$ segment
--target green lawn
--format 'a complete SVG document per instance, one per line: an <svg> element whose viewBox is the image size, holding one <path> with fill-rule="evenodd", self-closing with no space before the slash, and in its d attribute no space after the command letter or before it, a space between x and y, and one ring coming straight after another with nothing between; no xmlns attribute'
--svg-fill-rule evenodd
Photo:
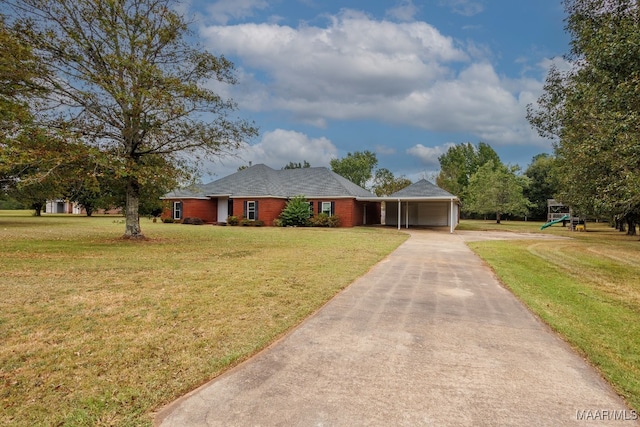
<svg viewBox="0 0 640 427"><path fill-rule="evenodd" d="M403 242L407 237L393 229L370 228L330 229L227 227L153 223L143 218L142 229L150 240L143 242L123 241L124 225L121 217L16 216L16 212L0 212L0 295L0 382L0 425L43 426L150 425L153 411L250 356L293 327Z"/></svg>
<svg viewBox="0 0 640 427"><path fill-rule="evenodd" d="M530 240L473 242L468 245L490 264L501 280L527 305L601 371L618 392L636 410L640 410L640 242L637 237L629 237L602 224L587 224L588 232L573 232L556 225L541 232L571 237L571 240L553 241ZM489 225L481 221L463 221L463 229L497 229L527 232L539 232L539 224L520 222L505 223L505 227Z"/></svg>

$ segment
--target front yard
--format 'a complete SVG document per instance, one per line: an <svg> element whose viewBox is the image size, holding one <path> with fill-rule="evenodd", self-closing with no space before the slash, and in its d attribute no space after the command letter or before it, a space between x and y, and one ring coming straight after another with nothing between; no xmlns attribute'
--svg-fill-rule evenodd
<svg viewBox="0 0 640 427"><path fill-rule="evenodd" d="M0 425L35 426L150 425L153 411L250 356L289 330L407 239L392 229L327 229L223 227L155 223L142 219L143 232L152 240L145 242L122 241L118 238L124 231L123 219L114 217L12 216L6 212L0 216L0 272L0 342Z"/></svg>

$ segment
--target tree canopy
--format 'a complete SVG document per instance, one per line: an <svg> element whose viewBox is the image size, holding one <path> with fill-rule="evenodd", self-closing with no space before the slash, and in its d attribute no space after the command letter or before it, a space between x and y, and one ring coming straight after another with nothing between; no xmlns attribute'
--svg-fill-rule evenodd
<svg viewBox="0 0 640 427"><path fill-rule="evenodd" d="M411 180L403 176L397 177L389 170L385 168L381 168L376 170L373 182L373 189L375 194L380 197L383 196L387 196L396 192L412 184Z"/></svg>
<svg viewBox="0 0 640 427"><path fill-rule="evenodd" d="M212 80L225 84L236 84L233 64L222 56L216 56L193 44L187 21L172 0L1 0L11 6L15 32L52 73L38 76L48 89L45 108L35 111L35 118L38 125L48 129L61 129L86 146L98 148L108 159L114 179L122 184L126 198L125 238L143 238L139 220L139 205L142 188L156 185L159 176L177 181L188 177L192 171L192 162L204 157L214 158L234 150L246 139L256 135L258 131L249 123L231 114L238 108L232 100L224 99L205 85Z"/></svg>
<svg viewBox="0 0 640 427"><path fill-rule="evenodd" d="M375 153L366 150L362 152L347 153L347 156L341 159L331 159L330 164L332 171L348 179L354 183L364 188L366 188L368 181L372 179L373 175L373 171L377 165L378 161Z"/></svg>
<svg viewBox="0 0 640 427"><path fill-rule="evenodd" d="M308 168L312 167L308 161L304 160L303 162L295 162L291 161L281 169L285 170L292 169Z"/></svg>
<svg viewBox="0 0 640 427"><path fill-rule="evenodd" d="M558 192L559 188L557 177L555 157L546 153L535 155L524 173L529 179L529 185L525 189L524 194L531 203L530 215L532 218L543 219L547 219L547 200L554 198Z"/></svg>
<svg viewBox="0 0 640 427"><path fill-rule="evenodd" d="M566 28L571 37L571 50L567 58L572 61L573 68L565 73L553 68L547 77L544 94L540 98L536 107L530 106L527 117L542 136L554 138L560 184L559 198L580 214L620 216L634 223L640 218L640 134L638 130L640 119L640 12L636 0L565 0L564 5L567 13Z"/></svg>
<svg viewBox="0 0 640 427"><path fill-rule="evenodd" d="M47 73L42 64L33 53L30 45L24 43L14 31L6 26L5 18L0 15L0 136L3 140L9 133L13 133L18 125L23 124L30 119L29 101L34 95L41 94L44 89L36 80Z"/></svg>
<svg viewBox="0 0 640 427"><path fill-rule="evenodd" d="M524 176L515 175L516 168L510 168L502 164L495 166L492 159L479 168L469 181L467 200L463 207L467 212L482 214L495 214L497 223L501 222L502 216L506 214L517 215L526 215L531 202L522 194L528 183L528 179Z"/></svg>
<svg viewBox="0 0 640 427"><path fill-rule="evenodd" d="M493 149L490 145L481 142L476 145L469 143L465 143L452 146L443 154L438 159L440 163L440 172L436 179L436 184L441 188L459 197L464 202L468 193L467 189L472 175L483 165L490 161L493 161L494 168L502 164L497 153Z"/></svg>

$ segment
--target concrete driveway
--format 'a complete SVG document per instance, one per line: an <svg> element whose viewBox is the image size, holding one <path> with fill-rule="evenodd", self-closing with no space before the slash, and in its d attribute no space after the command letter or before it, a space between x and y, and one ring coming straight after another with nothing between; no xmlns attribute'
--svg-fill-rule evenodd
<svg viewBox="0 0 640 427"><path fill-rule="evenodd" d="M411 237L395 251L288 335L251 359L163 409L156 417L156 425L167 426L604 426L637 426L636 416L589 365L533 315L508 291L500 285L488 267L466 247L464 240L474 238L473 233L457 232L452 235L438 231L410 230Z"/></svg>

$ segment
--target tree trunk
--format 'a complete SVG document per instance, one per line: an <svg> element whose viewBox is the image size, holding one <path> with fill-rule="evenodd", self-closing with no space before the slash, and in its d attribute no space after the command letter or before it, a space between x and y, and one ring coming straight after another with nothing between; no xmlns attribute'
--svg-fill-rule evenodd
<svg viewBox="0 0 640 427"><path fill-rule="evenodd" d="M627 235L631 236L635 236L636 234L636 225L635 220L631 218L627 218L627 229L628 227Z"/></svg>
<svg viewBox="0 0 640 427"><path fill-rule="evenodd" d="M501 215L500 213L496 213L496 223L499 224L501 223Z"/></svg>
<svg viewBox="0 0 640 427"><path fill-rule="evenodd" d="M46 202L36 202L32 204L32 207L35 211L35 216L40 217L44 206L45 206Z"/></svg>
<svg viewBox="0 0 640 427"><path fill-rule="evenodd" d="M128 239L143 239L145 238L141 231L138 210L139 212L139 201L140 189L139 184L136 178L130 177L127 182L126 195L125 218L125 233L123 238Z"/></svg>

